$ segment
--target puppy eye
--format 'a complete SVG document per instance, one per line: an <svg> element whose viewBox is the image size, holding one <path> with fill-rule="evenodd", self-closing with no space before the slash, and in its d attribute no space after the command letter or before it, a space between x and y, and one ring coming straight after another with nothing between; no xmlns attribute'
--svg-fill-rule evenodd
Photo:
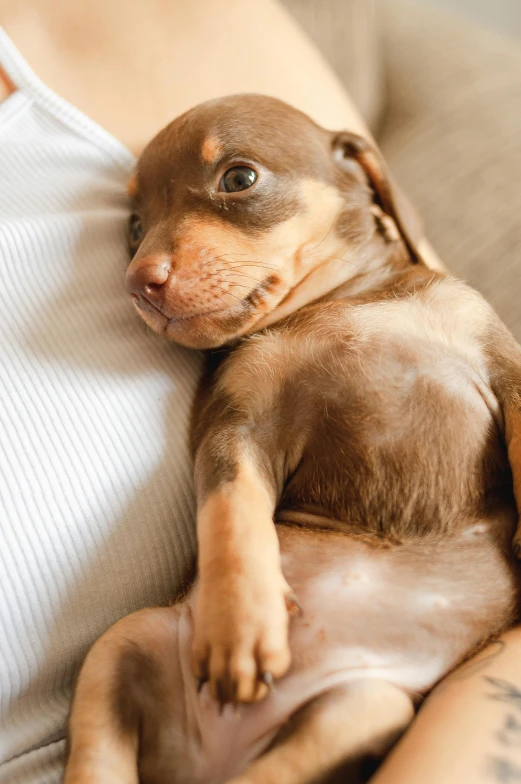
<svg viewBox="0 0 521 784"><path fill-rule="evenodd" d="M143 226L141 220L137 214L133 214L130 219L130 242L135 245L141 241L143 234Z"/></svg>
<svg viewBox="0 0 521 784"><path fill-rule="evenodd" d="M258 177L257 172L251 168L246 166L236 166L225 172L219 183L219 191L232 192L236 192L246 190L254 184Z"/></svg>

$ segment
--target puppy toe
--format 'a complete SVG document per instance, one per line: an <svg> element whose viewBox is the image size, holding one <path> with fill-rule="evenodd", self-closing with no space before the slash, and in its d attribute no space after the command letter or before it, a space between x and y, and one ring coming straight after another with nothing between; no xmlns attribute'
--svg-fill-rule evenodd
<svg viewBox="0 0 521 784"><path fill-rule="evenodd" d="M278 679L285 675L290 667L291 657L289 646L285 637L278 645L259 646L258 657L258 679L267 686L273 685L273 681Z"/></svg>
<svg viewBox="0 0 521 784"><path fill-rule="evenodd" d="M257 683L258 679L257 664L252 651L248 651L246 647L235 651L219 650L213 651L210 666L209 689L211 696L221 705L253 702L257 695Z"/></svg>

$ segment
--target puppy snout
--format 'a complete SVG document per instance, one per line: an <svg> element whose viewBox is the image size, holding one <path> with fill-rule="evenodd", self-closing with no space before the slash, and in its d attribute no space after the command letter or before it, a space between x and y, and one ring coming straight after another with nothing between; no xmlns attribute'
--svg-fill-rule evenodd
<svg viewBox="0 0 521 784"><path fill-rule="evenodd" d="M146 300L153 301L160 296L164 285L168 280L171 270L171 260L168 256L163 255L159 256L149 256L131 264L127 272L126 281L126 288L133 298L141 301Z"/></svg>

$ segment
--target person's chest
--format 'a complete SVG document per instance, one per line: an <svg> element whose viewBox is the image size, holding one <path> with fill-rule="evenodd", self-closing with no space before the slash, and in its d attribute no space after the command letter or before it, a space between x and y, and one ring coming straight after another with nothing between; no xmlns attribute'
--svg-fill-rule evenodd
<svg viewBox="0 0 521 784"><path fill-rule="evenodd" d="M270 94L293 103L326 126L360 128L362 123L351 110L327 67L278 5L270 0L230 0L225 11L208 0L193 0L189 3L156 4L152 9L139 0L120 7L118 3L104 4L95 0L72 6L67 12L53 13L42 0L20 3L15 0L0 0L0 23L32 69L45 84L107 130L135 154L139 154L151 138L170 121L198 103L224 95L245 92ZM319 92L312 86L318 81L322 85Z"/></svg>

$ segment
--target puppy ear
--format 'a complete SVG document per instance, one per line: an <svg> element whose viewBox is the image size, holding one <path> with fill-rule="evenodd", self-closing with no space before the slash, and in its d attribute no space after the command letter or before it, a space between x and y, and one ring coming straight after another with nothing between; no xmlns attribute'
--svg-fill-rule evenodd
<svg viewBox="0 0 521 784"><path fill-rule="evenodd" d="M334 159L337 165L347 171L353 171L353 162L357 163L362 169L367 177L375 193L377 204L394 222L413 262L418 263L425 263L420 250L420 244L424 237L423 226L416 212L399 189L393 182L383 158L377 149L368 141L359 135L348 132L334 133L332 145Z"/></svg>

